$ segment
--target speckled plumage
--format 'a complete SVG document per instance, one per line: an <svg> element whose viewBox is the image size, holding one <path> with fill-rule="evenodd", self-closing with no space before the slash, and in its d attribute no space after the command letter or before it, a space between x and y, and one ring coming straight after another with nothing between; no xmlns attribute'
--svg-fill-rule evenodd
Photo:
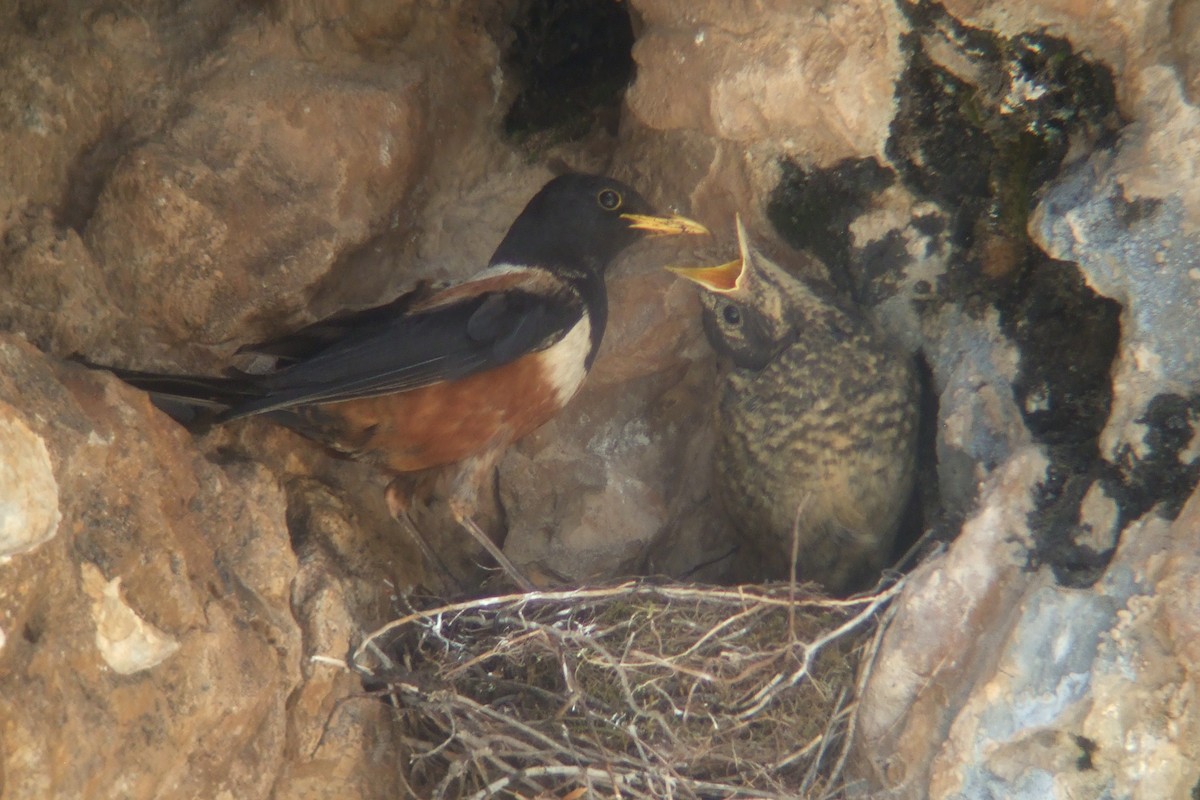
<svg viewBox="0 0 1200 800"><path fill-rule="evenodd" d="M910 358L891 347L866 318L823 297L751 248L739 218L740 259L721 268L674 270L702 286L706 334L715 350L732 362L724 375L717 404L716 486L722 501L744 539L757 553L764 577L780 578L788 576L795 528L799 538L797 574L800 579L817 581L834 593L857 589L885 566L914 482L918 392Z"/></svg>

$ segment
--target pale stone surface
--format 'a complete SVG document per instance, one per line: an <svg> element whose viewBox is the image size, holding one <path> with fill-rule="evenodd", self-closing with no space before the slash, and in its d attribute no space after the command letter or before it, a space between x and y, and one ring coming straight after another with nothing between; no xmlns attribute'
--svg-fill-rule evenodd
<svg viewBox="0 0 1200 800"><path fill-rule="evenodd" d="M189 442L134 395L76 366L56 373L43 356L8 336L0 346L0 396L9 404L53 410L52 418L35 423L52 454L63 499L61 534L34 552L17 556L3 567L2 615L18 634L4 650L4 716L11 732L4 751L6 790L14 797L56 796L143 797L175 785L181 791L239 787L253 797L268 783L265 774L248 779L254 757L238 750L252 744L265 755L281 744L287 718L282 704L267 698L294 684L299 642L283 597L267 588L287 576L286 535L276 494L273 514L275 525L246 529L255 516L245 513L246 497L195 454L186 455ZM140 627L177 642L175 655L157 664L115 644ZM255 536L276 543L269 559L236 558L236 549L225 550L239 536ZM195 757L218 746L228 755L218 763ZM246 637L239 632L258 616L261 635ZM105 597L104 587L120 580L120 596ZM61 758L59 747L72 746L73 758Z"/></svg>
<svg viewBox="0 0 1200 800"><path fill-rule="evenodd" d="M121 596L119 576L106 582L100 569L94 564L86 562L81 565L82 587L91 600L92 618L96 628L96 646L106 664L118 674L129 675L156 666L179 650L179 642L142 618Z"/></svg>
<svg viewBox="0 0 1200 800"><path fill-rule="evenodd" d="M8 725L3 752L6 797L132 798L185 795L266 798L285 776L306 775L309 788L352 785L372 785L359 796L392 796L394 753L386 756L367 741L390 741L389 713L382 705L357 703L349 713L337 710L360 687L348 675L309 663L311 655L341 656L361 625L385 619L387 612L369 611L349 590L326 596L320 604L294 595L296 582L310 571L311 556L299 563L290 543L289 501L266 468L235 461L222 468L205 460L188 434L111 376L53 362L12 336L0 337L0 401L10 407L43 409L29 424L50 453L61 496L59 534L31 552L16 554L0 567L0 614L7 641L0 653L0 714ZM328 633L318 637L302 631L293 615L320 615ZM324 699L293 706L289 701L302 687Z"/></svg>
<svg viewBox="0 0 1200 800"><path fill-rule="evenodd" d="M967 315L946 311L938 321L943 328L925 352L936 367L939 398L939 435L937 440L938 476L945 506L956 513L966 513L975 501L977 489L993 470L1008 460L1015 450L1029 443L1029 436L1009 387L1016 375L1018 354L1001 332L994 313L980 320L972 320Z"/></svg>
<svg viewBox="0 0 1200 800"><path fill-rule="evenodd" d="M864 696L863 753L888 753L863 765L886 792L872 797L951 798L1003 797L1060 799L1100 795L1121 798L1187 797L1200 778L1197 748L1200 720L1186 710L1200 687L1194 664L1195 612L1200 606L1200 582L1195 579L1200 538L1200 492L1173 523L1151 515L1125 531L1121 546L1102 579L1087 591L1056 586L1047 572L1024 572L1018 541L1023 522L1009 516L1010 526L996 524L999 509L1020 510L1022 501L993 485L982 496L983 509L944 556L928 563L913 576ZM1002 471L1013 477L1035 464L1020 454ZM949 618L929 610L938 606L963 610ZM1006 491L1027 492L1029 485L1017 483Z"/></svg>
<svg viewBox="0 0 1200 800"><path fill-rule="evenodd" d="M55 536L61 521L58 486L45 441L30 429L16 409L0 402L0 521L0 559L30 550Z"/></svg>
<svg viewBox="0 0 1200 800"><path fill-rule="evenodd" d="M415 94L420 83L408 69L375 76L366 71L345 76L294 57L265 58L257 52L241 50L189 97L189 111L150 142L127 153L106 182L84 238L107 277L107 284L121 312L150 324L158 340L220 342L247 332L247 321L264 307L294 314L298 297L326 272L340 250L366 237L372 210L394 206L409 188L425 118ZM230 197L239 197L239 214L226 214Z"/></svg>
<svg viewBox="0 0 1200 800"><path fill-rule="evenodd" d="M1045 29L1050 34L1068 39L1075 48L1114 68L1119 105L1132 124L1124 137L1121 159L1127 166L1117 168L1128 197L1174 195L1182 201L1190 227L1200 225L1200 183L1196 179L1200 165L1200 146L1194 133L1197 126L1196 74L1197 4L1190 0L1174 3L1157 0L1103 0L1083 6L1070 0L1046 0L1017 4L984 0L948 0L945 8L964 22L1010 36L1026 31Z"/></svg>
<svg viewBox="0 0 1200 800"><path fill-rule="evenodd" d="M1032 508L1034 487L1044 478L1045 459L1036 449L1027 446L996 471L981 493L977 512L965 523L957 540L944 555L931 559L914 572L891 622L861 701L863 709L859 721L861 771L874 786L885 788L897 797L921 797L928 784L930 759L940 748L940 732L952 718L976 672L991 660L993 648L1007 635L1010 609L1031 581L1045 581L1024 569L1025 551L1032 546L1025 519Z"/></svg>
<svg viewBox="0 0 1200 800"><path fill-rule="evenodd" d="M638 0L634 4L646 23L633 52L640 71L628 99L631 112L650 128L697 130L726 141L759 144L770 141L785 151L798 152L824 166L846 157L870 153L882 155L892 113L891 88L901 65L898 35L904 26L894 4L869 0L814 6L782 2L752 3L676 3L665 0Z"/></svg>

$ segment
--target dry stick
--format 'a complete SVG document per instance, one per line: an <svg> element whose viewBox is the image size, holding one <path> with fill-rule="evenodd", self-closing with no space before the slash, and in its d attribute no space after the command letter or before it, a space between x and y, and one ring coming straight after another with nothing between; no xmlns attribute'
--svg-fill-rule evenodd
<svg viewBox="0 0 1200 800"><path fill-rule="evenodd" d="M598 652L601 656L600 663L606 665L617 678L628 709L638 718L646 718L657 724L658 728L676 748L683 747L671 725L659 712L643 708L637 701L627 674L627 659L636 631L629 631L626 640L626 647L619 661L599 641L591 637L582 638L581 644ZM669 771L668 783L682 779L671 766L672 759L666 757L655 747L642 739L634 725L630 722L624 729L641 755L643 771L650 775L657 772L656 765ZM646 683L660 694L664 694L653 679ZM562 632L568 638L579 638L575 632ZM668 701L674 710L679 710L668 696ZM652 760L647 753L653 754Z"/></svg>
<svg viewBox="0 0 1200 800"><path fill-rule="evenodd" d="M443 741L436 745L431 749L415 754L412 760L427 760L437 756L459 738L457 722L453 715L449 715L447 719L447 726L449 730Z"/></svg>
<svg viewBox="0 0 1200 800"><path fill-rule="evenodd" d="M765 707L780 690L794 685L808 674L815 655L827 644L840 638L868 620L879 606L894 597L905 584L905 579L901 578L887 590L875 596L866 608L833 630L804 645L804 654L801 665L785 680L780 674L753 696L757 699L753 705L738 714L736 718L745 719L752 716Z"/></svg>
<svg viewBox="0 0 1200 800"><path fill-rule="evenodd" d="M679 655L684 656L690 655L701 647L709 640L717 635L720 631L736 623L745 617L761 613L763 605L757 604L726 618L716 625L712 627L694 643ZM747 625L733 635L741 636L751 631Z"/></svg>
<svg viewBox="0 0 1200 800"><path fill-rule="evenodd" d="M792 642L796 641L795 622L795 608L794 604L797 584L797 566L799 557L800 541L800 520L812 497L811 493L807 493L797 505L792 528L791 547L791 556L789 570L788 595L789 602L788 611L788 625L792 638Z"/></svg>
<svg viewBox="0 0 1200 800"><path fill-rule="evenodd" d="M627 657L622 659L622 666L626 667L635 668L650 666L657 666L669 669L682 674L690 676L704 682L713 683L719 681L718 677L710 672L701 670L682 664L676 663L677 657L667 658L642 650L628 650ZM628 657L635 657L641 660L633 661Z"/></svg>
<svg viewBox="0 0 1200 800"><path fill-rule="evenodd" d="M622 661L617 659L602 645L597 641L588 637L581 637L573 634L569 637L581 639L580 644L595 651L600 654L600 662L608 666L616 676L620 685L623 696L630 710L640 717L647 718L656 723L660 728L676 746L680 744L670 724L662 716L660 712L643 710L638 704Z"/></svg>
<svg viewBox="0 0 1200 800"><path fill-rule="evenodd" d="M467 745L473 755L472 762L475 766L481 780L486 783L488 779L486 769L477 762L482 760L491 764L493 768L510 777L515 781L518 780L532 786L535 790L540 788L523 775L524 770L512 765L495 753L495 738L482 738L466 734L463 739L463 743ZM520 756L520 754L514 753L510 755Z"/></svg>
<svg viewBox="0 0 1200 800"><path fill-rule="evenodd" d="M829 608L857 607L869 598L863 596L843 599L818 597L799 599L779 598L757 586L742 586L731 589L670 587L648 585L632 579L614 587L500 595L478 598L411 613L390 622L371 632L355 652L351 660L356 665L363 652L379 637L415 621L467 610L558 601L584 602L630 595L644 594L669 599L694 600L707 603L734 602L747 607L752 601L773 606L787 607L791 606Z"/></svg>
<svg viewBox="0 0 1200 800"><path fill-rule="evenodd" d="M456 676L489 659L497 656L506 650L510 650L530 639L545 635L543 631L534 630L500 642L489 650L466 661L456 665L445 673L446 679L452 679Z"/></svg>
<svg viewBox="0 0 1200 800"><path fill-rule="evenodd" d="M548 749L561 755L569 755L558 741L523 723L509 715L477 702L461 695L456 695L457 702L481 715L508 726L539 742Z"/></svg>
<svg viewBox="0 0 1200 800"><path fill-rule="evenodd" d="M822 732L808 741L805 745L789 753L775 762L771 767L776 770L782 769L802 758L806 756L818 747L826 733Z"/></svg>
<svg viewBox="0 0 1200 800"><path fill-rule="evenodd" d="M393 515L400 524L400 526L417 546L426 562L432 565L448 581L448 585L452 585L462 589L462 583L450 569L426 538L417 524L410 510L406 508Z"/></svg>
<svg viewBox="0 0 1200 800"><path fill-rule="evenodd" d="M415 621L430 619L436 616L470 610L504 606L519 601L527 601L540 599L551 600L564 600L587 599L591 596L609 596L613 589L603 590L574 590L559 592L536 592L519 594L499 595L473 599L420 611L416 611L385 624L371 633L355 651L351 661L356 664L365 649L381 636ZM615 588L618 590L624 587L636 585L631 581Z"/></svg>
<svg viewBox="0 0 1200 800"><path fill-rule="evenodd" d="M526 777L557 777L583 779L618 790L635 790L636 776L614 775L606 771L592 767L564 766L531 767L520 772ZM685 785L690 788L716 793L723 798L757 798L763 800L779 800L792 795L783 795L776 793L677 777L669 782ZM506 776L495 781L471 796L471 800L483 800L508 787L513 783L516 776Z"/></svg>
<svg viewBox="0 0 1200 800"><path fill-rule="evenodd" d="M818 775L819 769L829 745L833 737L835 724L841 715L842 706L845 696L844 689L839 695L834 707L835 710L827 722L824 730L819 738L819 744L816 756L812 760L801 783L799 794L806 797Z"/></svg>
<svg viewBox="0 0 1200 800"><path fill-rule="evenodd" d="M894 571L902 571L911 563L925 546L935 535L935 528L931 527L920 536L890 568ZM946 542L938 542L925 556L923 561L927 561L946 549Z"/></svg>
<svg viewBox="0 0 1200 800"><path fill-rule="evenodd" d="M667 702L674 706L674 704L669 696L666 698ZM623 666L627 666L625 665L628 664L628 660L623 660ZM672 666L672 664L668 664L668 666ZM657 690L660 692L661 694L661 690ZM822 749L823 752L823 746ZM654 687L657 688L659 687Z"/></svg>
<svg viewBox="0 0 1200 800"><path fill-rule="evenodd" d="M855 699L844 736L844 744L839 758L830 774L827 786L833 785L840 776L850 751L857 728L861 700L867 683L873 671L882 642L882 638L895 614L896 606L890 606L877 626L870 643L860 657L861 669L855 689Z"/></svg>
<svg viewBox="0 0 1200 800"><path fill-rule="evenodd" d="M662 638L653 624L649 630L629 629L626 624L572 631L569 626L587 626L577 618L582 609L549 612L558 621L550 625L526 619L526 612L538 605L536 597L518 595L505 598L488 598L413 614L384 628L391 630L406 622L424 621L431 635L451 644L442 631L444 616L458 614L457 620L463 620L462 612L497 607L501 622L509 612L518 618L504 623L524 630L492 648L491 653L514 649L523 641L532 641L531 628L540 629L553 643L562 640L601 656L597 660L605 667L616 672L623 683L625 701L635 713L655 719L662 730L671 731L659 713L640 708L631 690L627 669L656 658L631 645L637 635ZM616 588L550 593L543 596L547 600L555 599L550 595L574 598L585 596L596 603L628 596L647 595L669 600L685 600L702 606L734 603L738 607L738 623L770 607L785 603L768 589L744 587L733 590L684 589L656 587L630 582ZM663 792L674 793L674 789L716 791L720 796L773 797L783 796L755 790L731 794L731 787L694 781L674 773L671 756L661 753L638 735L636 728L630 727L626 731L641 754L640 761L623 766L607 764L611 774L641 775L643 780L661 781ZM507 715L450 692L457 702L450 707L464 710L478 709L479 715L498 720L515 732L520 728L525 734L536 736L535 742L549 751L529 751L530 742L515 742L502 735L483 740L501 744L509 740L509 747L526 753L525 758L552 760L556 754L577 763L581 760L602 763L614 755L603 751L603 744L598 741L593 744L600 749L599 758L587 759L588 753L580 750L578 741L572 743L568 730L563 731L566 741L560 742L520 723ZM793 674L792 686L801 679L817 653L832 640L851 631L899 589L893 586L891 591L872 597L857 598L849 601L803 601L805 605L828 608L859 608L855 617L834 631L808 644L807 665ZM697 670L684 663L681 655L656 659L656 665L699 679L709 677L708 670ZM620 636L626 637L625 658L619 661L603 646L587 640L588 635L601 637ZM586 708L586 702L582 708L586 717L607 726L612 722ZM706 641L716 638L727 625L719 624L705 632L701 638ZM356 654L361 653L385 630L381 629L369 637ZM759 696L763 706L783 687ZM659 693L663 692L654 679L645 685ZM570 671L559 648L551 648L557 650L564 670ZM694 643L685 653L692 656L700 647ZM487 624L486 614L473 624ZM526 770L523 781L529 785L530 776ZM844 748L838 765L843 764L846 752ZM787 606L792 609L799 602L794 599ZM453 645L459 649L468 646L457 642ZM417 687L404 687L415 694ZM599 785L611 785L597 779ZM581 767L567 767L578 772ZM645 794L648 798L662 795ZM481 773L486 767L477 766ZM774 682L777 686L782 674ZM512 777L507 786L517 779ZM734 629L733 635L742 635Z"/></svg>

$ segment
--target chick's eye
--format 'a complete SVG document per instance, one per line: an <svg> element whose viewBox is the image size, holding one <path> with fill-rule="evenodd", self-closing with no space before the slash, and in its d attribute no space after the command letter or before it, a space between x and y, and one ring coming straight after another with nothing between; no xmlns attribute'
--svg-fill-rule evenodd
<svg viewBox="0 0 1200 800"><path fill-rule="evenodd" d="M613 211L619 208L623 202L621 196L617 191L610 189L603 189L597 196L597 201L600 207L608 211Z"/></svg>
<svg viewBox="0 0 1200 800"><path fill-rule="evenodd" d="M741 321L741 315L739 309L733 305L725 305L722 310L722 316L727 324L737 326Z"/></svg>

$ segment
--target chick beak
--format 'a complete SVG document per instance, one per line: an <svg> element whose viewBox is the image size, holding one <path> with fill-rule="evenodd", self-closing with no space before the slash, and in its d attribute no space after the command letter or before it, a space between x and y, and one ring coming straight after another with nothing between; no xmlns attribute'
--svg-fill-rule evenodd
<svg viewBox="0 0 1200 800"><path fill-rule="evenodd" d="M709 235L709 230L698 222L678 215L660 216L633 214L622 214L621 218L627 221L632 229L644 231L657 235L670 236L686 234L701 235Z"/></svg>
<svg viewBox="0 0 1200 800"><path fill-rule="evenodd" d="M698 284L709 291L720 293L728 293L737 288L738 281L742 274L744 262L742 258L735 260L719 266L709 267L683 267L667 266L666 269Z"/></svg>

